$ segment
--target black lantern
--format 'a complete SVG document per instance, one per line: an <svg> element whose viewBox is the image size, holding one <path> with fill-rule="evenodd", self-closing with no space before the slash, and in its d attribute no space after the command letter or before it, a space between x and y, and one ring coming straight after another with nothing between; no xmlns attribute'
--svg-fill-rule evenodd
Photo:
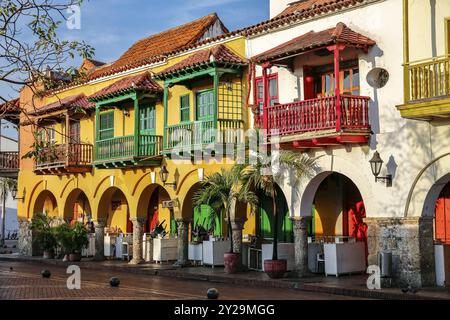
<svg viewBox="0 0 450 320"><path fill-rule="evenodd" d="M11 191L11 194L13 198L14 199L18 199L16 198L17 196L18 191L16 186L15 185Z"/></svg>
<svg viewBox="0 0 450 320"><path fill-rule="evenodd" d="M176 182L171 183L167 183L168 178L169 174L169 172L164 164L163 166L162 164L161 168L160 173L159 173L161 181L163 182L164 186L169 185L173 186L174 190L178 189L177 188Z"/></svg>
<svg viewBox="0 0 450 320"><path fill-rule="evenodd" d="M383 163L383 160L382 160L378 151L375 151L375 152L371 160L369 161L371 168L372 173L375 177L375 182L381 181L385 181L387 187L391 187L392 185L392 175L389 174L384 177L379 177Z"/></svg>
<svg viewBox="0 0 450 320"><path fill-rule="evenodd" d="M381 171L382 166L383 162L378 151L375 151L375 152L372 158L369 162L370 163L372 172L375 177L378 177Z"/></svg>

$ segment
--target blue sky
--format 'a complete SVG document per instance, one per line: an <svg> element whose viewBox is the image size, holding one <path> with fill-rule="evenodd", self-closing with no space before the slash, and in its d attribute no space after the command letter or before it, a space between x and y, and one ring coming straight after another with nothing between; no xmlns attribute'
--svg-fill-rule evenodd
<svg viewBox="0 0 450 320"><path fill-rule="evenodd" d="M110 62L116 59L136 41L145 37L188 22L211 13L216 12L228 29L233 30L254 24L267 19L269 15L269 0L154 0L86 0L81 9L81 30L69 30L62 24L60 31L61 38L72 40L84 40L96 49L95 59L105 62ZM0 94L11 99L18 96L17 88L13 88L0 82ZM81 61L77 60L72 63L78 66Z"/></svg>

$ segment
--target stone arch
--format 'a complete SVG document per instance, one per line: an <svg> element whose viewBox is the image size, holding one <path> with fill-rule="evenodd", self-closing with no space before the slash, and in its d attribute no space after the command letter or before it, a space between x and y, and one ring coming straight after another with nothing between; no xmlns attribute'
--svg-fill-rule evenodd
<svg viewBox="0 0 450 320"><path fill-rule="evenodd" d="M36 200L34 202L32 214L34 217L34 214L44 212L53 217L59 217L58 206L56 198L52 192L48 190L42 190L37 196Z"/></svg>
<svg viewBox="0 0 450 320"><path fill-rule="evenodd" d="M74 210L81 210L84 216L92 216L91 205L87 196L83 190L76 188L69 193L66 199L64 206L63 217L66 221L70 222L74 217ZM80 208L74 208L77 204Z"/></svg>
<svg viewBox="0 0 450 320"><path fill-rule="evenodd" d="M113 186L108 188L102 193L100 197L93 216L94 220L102 220L106 221L107 226L114 228L114 227L118 227L124 232L132 230L132 226L130 220L130 202L127 198L125 193L117 187Z"/></svg>
<svg viewBox="0 0 450 320"><path fill-rule="evenodd" d="M410 203L405 203L405 217L433 217L434 213L434 205L440 193L444 187L450 180L450 156L443 157L427 168L419 178L416 184L412 186L413 189Z"/></svg>
<svg viewBox="0 0 450 320"><path fill-rule="evenodd" d="M160 224L165 220L164 226L171 226L174 218L174 214L173 209L162 208L162 202L166 201L171 199L169 192L162 186L158 184L150 184L145 187L140 193L137 201L136 210L133 210L131 217L134 218L145 218L146 221L144 229L148 232L150 232L153 226L151 219L156 218ZM150 208L150 206L156 206L156 210L158 214L158 217L153 217L154 212L154 208Z"/></svg>
<svg viewBox="0 0 450 320"><path fill-rule="evenodd" d="M361 169L348 161L336 156L325 156L318 159L317 162L316 175L303 181L294 188L289 187L289 192L286 192L286 182L283 186L283 190L288 201L288 202L293 210L291 214L310 217L312 213L312 204L318 188L325 179L333 173L339 173L351 180L360 192L364 202L367 214L369 216L378 212L371 187L369 181L365 175L361 173ZM298 209L300 212L296 213Z"/></svg>

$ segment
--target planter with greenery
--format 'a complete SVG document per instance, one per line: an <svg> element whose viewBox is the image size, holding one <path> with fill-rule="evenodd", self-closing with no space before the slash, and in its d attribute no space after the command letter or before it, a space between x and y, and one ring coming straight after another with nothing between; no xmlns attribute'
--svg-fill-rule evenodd
<svg viewBox="0 0 450 320"><path fill-rule="evenodd" d="M195 205L208 204L212 209L212 213L210 217L213 226L218 215L226 216L228 221L228 230L230 241L230 251L224 255L225 273L235 273L241 268L241 258L239 253L234 252L233 233L231 225L231 208L238 201L247 203L253 206L257 203L257 199L254 193L250 191L245 193L240 192L240 185L239 180L240 168L236 166L229 170L222 169L221 171L206 177L200 188L194 196L194 201Z"/></svg>
<svg viewBox="0 0 450 320"><path fill-rule="evenodd" d="M239 174L242 185L242 193L253 191L264 194L272 199L273 215L272 236L273 234L273 245L272 260L264 260L264 266L265 272L272 278L279 278L283 277L287 270L287 261L283 259L278 259L278 226L277 193L276 182L282 180L285 171L294 175L297 180L300 180L307 176L311 175L315 167L315 159L311 158L305 154L296 152L283 150L276 154L265 155L260 153L256 155L254 163L247 165L243 165ZM279 164L275 168L274 164Z"/></svg>
<svg viewBox="0 0 450 320"><path fill-rule="evenodd" d="M63 249L64 253L69 256L69 261L81 261L81 253L83 248L87 247L89 242L88 237L88 231L82 223L77 222L72 226L66 223L65 223L57 227L56 233L59 246Z"/></svg>
<svg viewBox="0 0 450 320"><path fill-rule="evenodd" d="M54 222L54 218L49 216L45 213L37 213L33 218L30 225L30 229L33 233L33 241L37 247L43 251L43 255L45 259L53 259L54 257L56 246L57 246L56 231L55 227L53 226Z"/></svg>

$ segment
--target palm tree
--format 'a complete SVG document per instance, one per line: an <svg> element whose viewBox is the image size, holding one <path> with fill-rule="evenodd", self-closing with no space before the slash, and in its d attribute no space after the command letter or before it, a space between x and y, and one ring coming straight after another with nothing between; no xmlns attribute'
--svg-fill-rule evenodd
<svg viewBox="0 0 450 320"><path fill-rule="evenodd" d="M230 240L230 253L234 253L231 223L231 208L235 205L236 201L244 202L252 206L252 207L256 205L258 200L256 196L252 191L248 192L240 192L241 187L239 177L241 167L235 166L230 170L226 170L222 168L220 172L215 173L206 177L202 183L200 188L194 195L193 199L196 206L206 204L210 206L214 213L210 217L212 224L214 223L217 215L221 213L225 214L228 220L228 229Z"/></svg>
<svg viewBox="0 0 450 320"><path fill-rule="evenodd" d="M0 190L2 198L2 236L0 240L1 244L4 245L5 237L5 233L6 213L6 199L8 194L12 192L16 187L17 189L17 180L9 178L1 178L0 181Z"/></svg>
<svg viewBox="0 0 450 320"><path fill-rule="evenodd" d="M253 190L272 198L274 222L272 227L273 241L273 255L272 260L278 260L278 215L276 202L277 194L276 181L280 181L284 173L283 168L294 175L297 180L300 180L306 176L310 176L313 172L315 167L315 159L310 157L305 154L286 150L282 150L278 154L273 153L269 155L258 153L256 154L254 163L246 165L241 165L240 179L242 184L242 194ZM279 168L272 166L277 163Z"/></svg>

